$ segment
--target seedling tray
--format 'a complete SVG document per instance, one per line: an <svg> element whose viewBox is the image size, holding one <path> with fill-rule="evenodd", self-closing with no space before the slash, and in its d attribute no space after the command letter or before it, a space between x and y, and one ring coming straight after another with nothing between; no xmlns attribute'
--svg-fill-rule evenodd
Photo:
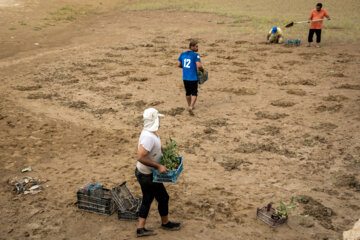
<svg viewBox="0 0 360 240"><path fill-rule="evenodd" d="M270 226L273 227L277 227L287 222L288 217L284 218L276 219L272 218L272 215L275 213L275 209L271 207L269 208L269 212L267 206L261 208L257 208L257 218L264 222Z"/></svg>
<svg viewBox="0 0 360 240"><path fill-rule="evenodd" d="M153 182L157 182L161 183L166 182L171 182L176 183L177 180L183 170L183 162L182 157L178 157L180 158L180 164L176 170L169 170L164 174L159 173L156 168L153 171Z"/></svg>

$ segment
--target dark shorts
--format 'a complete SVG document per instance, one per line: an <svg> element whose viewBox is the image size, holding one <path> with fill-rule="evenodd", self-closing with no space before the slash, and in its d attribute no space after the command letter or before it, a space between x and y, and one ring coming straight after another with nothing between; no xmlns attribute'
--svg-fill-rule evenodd
<svg viewBox="0 0 360 240"><path fill-rule="evenodd" d="M321 31L322 33L321 29L310 29L309 31L308 40L309 44L311 42L313 42L313 36L315 32L316 35L316 42L319 43L321 42Z"/></svg>
<svg viewBox="0 0 360 240"><path fill-rule="evenodd" d="M186 96L198 96L198 81L191 81L183 80L185 89L186 91Z"/></svg>

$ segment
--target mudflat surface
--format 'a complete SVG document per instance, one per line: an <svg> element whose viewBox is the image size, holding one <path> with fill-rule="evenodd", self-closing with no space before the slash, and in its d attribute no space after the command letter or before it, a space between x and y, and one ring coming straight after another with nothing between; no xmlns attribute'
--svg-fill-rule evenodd
<svg viewBox="0 0 360 240"><path fill-rule="evenodd" d="M89 181L101 182L110 188L125 181L135 196L141 196L141 191L134 175L138 137L142 128L141 116L145 108L154 107L167 116L161 120L160 135L163 141L170 136L180 144L185 169L176 184L166 184L170 197L170 218L182 222L183 228L178 233L160 230L156 202L153 203L147 226L158 231L157 239L340 239L343 231L350 229L360 214L359 156L360 90L359 69L360 55L358 43L342 44L324 41L323 48L291 47L263 44L263 39L240 33L216 22L227 21L227 18L210 14L169 11L108 12L89 14L70 23L64 23L37 31L26 27L22 32L3 28L0 67L1 74L0 99L0 150L1 156L0 239L131 239L135 237L136 222L119 221L116 215L104 216L80 211L75 205L77 188ZM175 68L179 53L186 50L190 39L199 40L199 52L203 65L209 70L210 80L200 87L194 117L187 113L180 68ZM291 197L295 197L295 209L287 224L278 228L271 228L256 219L256 209L272 201L276 207L281 199L288 205ZM7 181L16 176L29 176L42 179L42 191L34 195L15 195ZM16 1L1 1L2 13L22 14L18 7L8 7ZM35 170L26 174L20 171L30 165ZM38 15L27 8L30 18Z"/></svg>

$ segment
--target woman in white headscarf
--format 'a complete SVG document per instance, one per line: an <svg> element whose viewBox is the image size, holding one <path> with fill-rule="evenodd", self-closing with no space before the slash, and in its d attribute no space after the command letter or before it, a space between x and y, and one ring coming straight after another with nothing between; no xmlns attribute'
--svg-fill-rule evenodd
<svg viewBox="0 0 360 240"><path fill-rule="evenodd" d="M164 173L167 171L166 167L160 164L162 155L161 148L161 140L157 133L160 125L159 118L164 115L158 113L157 109L149 108L143 112L144 127L139 139L138 148L137 164L136 167L135 174L143 192L142 204L140 208L137 230L137 237L155 235L154 230L146 229L145 224L147 219L151 204L154 198L158 201L158 209L161 219L163 229L172 230L176 230L180 229L180 223L174 222L170 222L168 219L168 206L169 196L163 184L153 182L153 168L156 168L160 173Z"/></svg>

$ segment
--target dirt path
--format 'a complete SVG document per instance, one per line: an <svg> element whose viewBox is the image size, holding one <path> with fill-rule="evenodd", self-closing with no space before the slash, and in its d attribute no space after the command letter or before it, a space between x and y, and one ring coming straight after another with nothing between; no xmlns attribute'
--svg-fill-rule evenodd
<svg viewBox="0 0 360 240"><path fill-rule="evenodd" d="M359 169L360 148L359 144L360 96L359 65L360 53L358 44L337 46L327 44L320 49L302 47L269 46L255 38L237 33L232 28L215 23L226 18L208 14L156 11L152 12L138 12L104 13L64 26L59 35L50 33L44 41L23 51L16 49L0 60L2 76L0 111L1 144L0 152L2 157L0 211L0 239L133 239L136 223L119 221L115 215L109 217L83 212L77 209L75 193L79 186L89 181L97 181L111 187L124 181L135 195L140 196L140 189L134 175L136 147L141 127L141 114L146 107L153 106L167 115L162 121L160 134L163 140L171 136L181 144L185 169L177 184L167 185L171 199L170 214L176 220L182 221L184 227L180 232L168 233L159 229L155 202L152 208L148 224L159 232L157 239L301 239L339 239L344 230L350 229L359 216L358 200L360 196ZM210 79L201 89L195 117L189 116L185 110L185 102L180 70L175 67L178 55L186 49L189 39L199 39L199 53L210 74ZM296 213L310 216L305 218L291 217L287 225L273 230L255 218L256 208L271 201L278 205L281 198L288 204L292 196L297 197ZM14 195L6 182L10 177L26 175L19 172L26 166L32 166L35 170L28 175L44 179L43 191L36 195Z"/></svg>

